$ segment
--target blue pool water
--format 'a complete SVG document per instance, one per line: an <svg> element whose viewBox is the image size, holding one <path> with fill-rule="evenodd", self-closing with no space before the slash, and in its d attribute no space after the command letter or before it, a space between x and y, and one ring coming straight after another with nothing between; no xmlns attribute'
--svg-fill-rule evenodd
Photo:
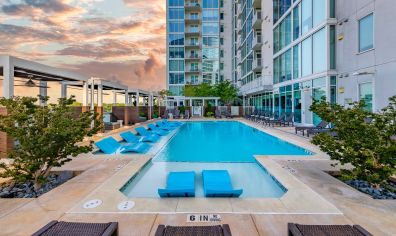
<svg viewBox="0 0 396 236"><path fill-rule="evenodd" d="M162 150L158 153L154 159L155 162L247 162L255 162L253 155L309 155L313 154L304 149L248 126L239 122L223 121L218 122L188 122L182 126L178 132Z"/></svg>

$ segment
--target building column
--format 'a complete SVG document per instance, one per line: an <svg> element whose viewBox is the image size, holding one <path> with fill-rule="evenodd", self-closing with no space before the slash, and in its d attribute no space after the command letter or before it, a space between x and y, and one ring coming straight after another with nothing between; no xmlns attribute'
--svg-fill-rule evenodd
<svg viewBox="0 0 396 236"><path fill-rule="evenodd" d="M97 99L98 103L97 101L98 104L96 105L99 107L103 107L103 86L102 84L98 84Z"/></svg>
<svg viewBox="0 0 396 236"><path fill-rule="evenodd" d="M139 104L140 95L138 90L136 93L136 105L138 108Z"/></svg>
<svg viewBox="0 0 396 236"><path fill-rule="evenodd" d="M45 106L47 105L47 101L45 100L47 96L47 82L45 81L40 81L39 83L40 87L39 90L40 100L39 102L40 106Z"/></svg>
<svg viewBox="0 0 396 236"><path fill-rule="evenodd" d="M83 82L83 89L82 94L83 92L82 103L82 111L84 112L88 110L89 108L88 109L89 95L89 86L88 82Z"/></svg>
<svg viewBox="0 0 396 236"><path fill-rule="evenodd" d="M115 90L112 91L113 101L113 105L116 105L117 103L117 94Z"/></svg>
<svg viewBox="0 0 396 236"><path fill-rule="evenodd" d="M61 83L61 98L67 98L67 84L63 83Z"/></svg>
<svg viewBox="0 0 396 236"><path fill-rule="evenodd" d="M91 111L94 111L95 107L95 84L93 79L92 78L90 87L91 93L91 104L90 102Z"/></svg>
<svg viewBox="0 0 396 236"><path fill-rule="evenodd" d="M12 61L10 57L7 56L5 61L3 63L3 79L4 77L3 84L3 96L6 98L10 98L14 96L14 66Z"/></svg>

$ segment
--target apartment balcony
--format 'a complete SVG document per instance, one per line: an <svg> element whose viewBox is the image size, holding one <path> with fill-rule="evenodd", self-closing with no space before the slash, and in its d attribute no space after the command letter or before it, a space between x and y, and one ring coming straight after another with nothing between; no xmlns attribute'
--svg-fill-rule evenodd
<svg viewBox="0 0 396 236"><path fill-rule="evenodd" d="M195 30L189 29L185 31L185 36L200 36L201 33L200 30Z"/></svg>
<svg viewBox="0 0 396 236"><path fill-rule="evenodd" d="M253 16L252 23L253 25L251 26L255 29L261 29L262 21L262 12L260 11L255 11Z"/></svg>
<svg viewBox="0 0 396 236"><path fill-rule="evenodd" d="M185 71L185 73L194 74L198 74L202 71L198 68L187 68Z"/></svg>
<svg viewBox="0 0 396 236"><path fill-rule="evenodd" d="M200 43L196 42L198 43L189 43L185 44L185 48L192 49L197 49L201 48L201 47Z"/></svg>
<svg viewBox="0 0 396 236"><path fill-rule="evenodd" d="M239 80L238 84L239 90L238 89L239 93L240 96L245 95L251 94L263 91L272 91L273 88L272 83L272 76L261 76L257 78L256 78L252 81L244 85L239 84L241 83Z"/></svg>
<svg viewBox="0 0 396 236"><path fill-rule="evenodd" d="M188 61L197 61L201 60L201 56L198 54L190 54L189 56L185 57L185 60Z"/></svg>
<svg viewBox="0 0 396 236"><path fill-rule="evenodd" d="M199 24L201 21L200 17L192 17L190 16L185 18L185 23L190 24Z"/></svg>
<svg viewBox="0 0 396 236"><path fill-rule="evenodd" d="M261 8L261 6L262 0L253 0L253 4L252 2L253 8Z"/></svg>
<svg viewBox="0 0 396 236"><path fill-rule="evenodd" d="M263 68L262 63L262 59L255 58L253 61L252 70L255 72L261 72Z"/></svg>
<svg viewBox="0 0 396 236"><path fill-rule="evenodd" d="M201 9L201 5L198 3L193 3L189 2L191 3L185 3L185 11L200 11Z"/></svg>
<svg viewBox="0 0 396 236"><path fill-rule="evenodd" d="M262 48L263 43L262 42L262 36L260 35L258 36L257 34L253 39L252 46L253 50L261 50Z"/></svg>
<svg viewBox="0 0 396 236"><path fill-rule="evenodd" d="M243 13L242 5L240 4L236 5L238 6L237 11L237 18L240 19L242 18L242 11Z"/></svg>

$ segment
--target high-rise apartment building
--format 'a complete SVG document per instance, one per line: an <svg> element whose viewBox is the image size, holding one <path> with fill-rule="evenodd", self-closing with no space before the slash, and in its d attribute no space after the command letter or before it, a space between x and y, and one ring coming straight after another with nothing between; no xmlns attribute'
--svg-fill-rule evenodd
<svg viewBox="0 0 396 236"><path fill-rule="evenodd" d="M367 110L378 111L386 105L390 96L396 95L396 47L392 40L396 35L396 21L392 15L396 10L396 5L390 0L238 0L232 1L202 0L196 1L168 0L168 81L169 89L176 94L185 83L194 84L204 82L215 83L220 80L226 79L231 81L238 87L239 93L246 106L251 106L277 114L294 113L294 118L297 123L316 124L321 120L309 110L313 100L324 98L328 101L348 106L352 102L365 100ZM195 46L199 57L190 59L192 48L189 44L195 40L199 42ZM196 25L198 33L194 40L190 34L191 25ZM190 23L187 19L197 11L197 23ZM172 29L174 21L182 25L179 33ZM181 8L179 19L175 19L171 11ZM188 8L189 4L196 4L195 10ZM179 56L175 58L174 50L180 50ZM189 70L198 67L198 72ZM176 1L180 6L173 6ZM180 47L184 49L174 49Z"/></svg>
<svg viewBox="0 0 396 236"><path fill-rule="evenodd" d="M225 50L232 43L231 34L232 27L231 22L232 13L230 12L232 6L230 1L216 0L167 0L167 85L170 92L174 95L181 95L185 85L190 84L195 85L203 82L213 84L225 79L225 77L231 77L231 62L226 61L225 58L231 58L230 50ZM228 31L230 35L226 35ZM229 11L226 11L227 7Z"/></svg>

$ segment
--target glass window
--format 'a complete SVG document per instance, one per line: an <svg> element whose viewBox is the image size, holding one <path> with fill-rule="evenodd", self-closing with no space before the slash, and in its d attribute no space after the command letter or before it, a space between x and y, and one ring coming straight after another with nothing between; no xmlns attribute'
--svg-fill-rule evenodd
<svg viewBox="0 0 396 236"><path fill-rule="evenodd" d="M203 37L203 45L206 46L218 46L219 44L219 38L217 37Z"/></svg>
<svg viewBox="0 0 396 236"><path fill-rule="evenodd" d="M182 47L170 47L169 50L169 57L172 58L184 58L184 48Z"/></svg>
<svg viewBox="0 0 396 236"><path fill-rule="evenodd" d="M364 83L359 85L359 96L361 101L362 99L365 103L365 107L368 111L372 111L373 110L372 99L373 101L372 87L372 83Z"/></svg>
<svg viewBox="0 0 396 236"><path fill-rule="evenodd" d="M299 65L300 67L299 58L299 44L298 44L293 47L293 79L295 79L299 78Z"/></svg>
<svg viewBox="0 0 396 236"><path fill-rule="evenodd" d="M184 45L184 34L169 34L169 45Z"/></svg>
<svg viewBox="0 0 396 236"><path fill-rule="evenodd" d="M284 22L285 20L285 30L284 34L285 40L285 46L289 45L291 43L292 39L292 21L291 14L290 14L285 18Z"/></svg>
<svg viewBox="0 0 396 236"><path fill-rule="evenodd" d="M203 0L203 8L219 8L219 0Z"/></svg>
<svg viewBox="0 0 396 236"><path fill-rule="evenodd" d="M300 3L298 6L293 9L293 40L296 40L300 35L300 12L299 14L300 7Z"/></svg>
<svg viewBox="0 0 396 236"><path fill-rule="evenodd" d="M337 102L337 80L336 76L331 76L330 79L330 101L332 104L336 104Z"/></svg>
<svg viewBox="0 0 396 236"><path fill-rule="evenodd" d="M314 0L313 3L313 27L317 26L318 25L324 21L326 16L326 0Z"/></svg>
<svg viewBox="0 0 396 236"><path fill-rule="evenodd" d="M169 0L169 6L184 6L184 0Z"/></svg>
<svg viewBox="0 0 396 236"><path fill-rule="evenodd" d="M184 22L169 22L169 32L184 32Z"/></svg>
<svg viewBox="0 0 396 236"><path fill-rule="evenodd" d="M219 24L217 23L203 23L202 26L202 30L203 34L219 34Z"/></svg>
<svg viewBox="0 0 396 236"><path fill-rule="evenodd" d="M284 79L288 80L291 80L292 78L292 49L290 49L286 52L285 53L285 74L286 78Z"/></svg>
<svg viewBox="0 0 396 236"><path fill-rule="evenodd" d="M169 86L169 93L170 91L171 95L176 96L181 96L184 88L184 86Z"/></svg>
<svg viewBox="0 0 396 236"><path fill-rule="evenodd" d="M303 0L301 4L301 9L302 7L301 14L301 26L302 34L303 34L309 31L312 27L312 0Z"/></svg>
<svg viewBox="0 0 396 236"><path fill-rule="evenodd" d="M184 61L182 60L169 60L169 71L184 71Z"/></svg>
<svg viewBox="0 0 396 236"><path fill-rule="evenodd" d="M306 76L312 74L312 37L309 37L302 42L301 49L301 65L302 63L301 74L302 76Z"/></svg>
<svg viewBox="0 0 396 236"><path fill-rule="evenodd" d="M219 58L219 49L217 48L203 48L202 51L203 55L203 59L215 59Z"/></svg>
<svg viewBox="0 0 396 236"><path fill-rule="evenodd" d="M184 18L184 9L182 8L169 8L168 12L169 16L170 21L171 20L175 19L179 19L183 20Z"/></svg>
<svg viewBox="0 0 396 236"><path fill-rule="evenodd" d="M326 39L325 28L324 28L319 31L313 35L313 73L317 73L320 72L325 71L327 67L326 52L325 47L326 49Z"/></svg>
<svg viewBox="0 0 396 236"><path fill-rule="evenodd" d="M203 10L203 14L202 19L204 21L218 21L219 19L219 11L217 10Z"/></svg>
<svg viewBox="0 0 396 236"><path fill-rule="evenodd" d="M169 76L169 84L184 84L184 73L170 73Z"/></svg>
<svg viewBox="0 0 396 236"><path fill-rule="evenodd" d="M372 49L374 46L374 38L373 19L373 14L371 14L359 20L359 52L363 52Z"/></svg>

